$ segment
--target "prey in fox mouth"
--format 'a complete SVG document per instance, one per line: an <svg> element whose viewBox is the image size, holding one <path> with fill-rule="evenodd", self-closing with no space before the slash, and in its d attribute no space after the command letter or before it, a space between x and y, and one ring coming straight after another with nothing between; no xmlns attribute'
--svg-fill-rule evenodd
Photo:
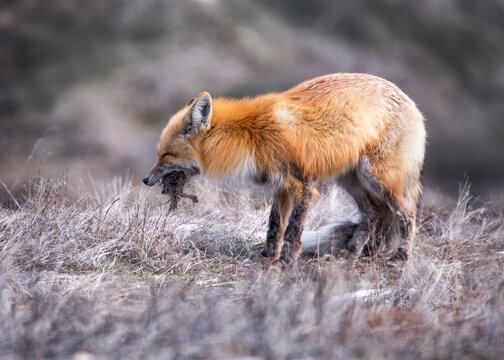
<svg viewBox="0 0 504 360"><path fill-rule="evenodd" d="M198 203L198 198L194 195L187 194L182 191L187 180L187 175L182 171L172 171L163 177L161 182L162 188L162 194L170 194L170 202L169 213L177 208L179 198L183 197L191 199L194 203Z"/></svg>

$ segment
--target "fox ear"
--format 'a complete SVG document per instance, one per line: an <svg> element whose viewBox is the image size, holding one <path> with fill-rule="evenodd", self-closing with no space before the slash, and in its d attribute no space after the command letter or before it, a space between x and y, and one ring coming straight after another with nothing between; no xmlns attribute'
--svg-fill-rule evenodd
<svg viewBox="0 0 504 360"><path fill-rule="evenodd" d="M196 133L201 130L208 130L210 127L210 121L212 113L212 100L211 95L207 92L202 92L190 103L191 107L189 111L190 123L190 127L186 133Z"/></svg>

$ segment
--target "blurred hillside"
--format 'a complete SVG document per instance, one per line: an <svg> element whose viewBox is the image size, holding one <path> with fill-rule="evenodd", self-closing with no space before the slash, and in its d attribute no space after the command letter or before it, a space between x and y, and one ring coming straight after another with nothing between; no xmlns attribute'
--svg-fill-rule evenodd
<svg viewBox="0 0 504 360"><path fill-rule="evenodd" d="M464 176L468 176L476 193L486 194L498 190L504 183L504 12L502 0L435 0L416 2L401 0L310 1L178 0L115 0L99 1L57 0L50 1L4 0L0 6L0 180L14 187L40 171L46 175L67 172L71 178L101 178L129 173L137 182L155 160L155 147L161 129L171 114L201 90L208 90L215 96L241 96L285 89L305 79L330 72L368 72L384 77L396 83L415 100L427 119L429 142L425 179L428 185L453 193Z"/></svg>

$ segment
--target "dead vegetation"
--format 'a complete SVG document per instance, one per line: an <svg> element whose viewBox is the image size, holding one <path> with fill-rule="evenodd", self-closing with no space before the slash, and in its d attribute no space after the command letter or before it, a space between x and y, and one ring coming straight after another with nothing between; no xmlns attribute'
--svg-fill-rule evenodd
<svg viewBox="0 0 504 360"><path fill-rule="evenodd" d="M255 358L259 359L408 358L501 358L504 354L504 230L502 212L472 205L466 188L453 204L432 198L424 211L424 219L409 260L403 267L387 268L380 258L349 260L338 258L300 258L298 269L288 273L272 270L263 264L248 259L250 252L260 247L264 237L268 213L267 196L246 190L235 193L230 188L220 192L213 184L200 182L188 187L200 197L200 203L181 202L177 211L167 216L166 196L135 186L121 178L102 184L94 184L93 190L70 189L64 179L35 180L13 204L13 209L0 209L0 357L8 359L25 358L121 359L128 358L190 359ZM343 216L353 213L353 204L338 188L329 186L314 205L307 221L307 229L313 229L330 222L326 215Z"/></svg>

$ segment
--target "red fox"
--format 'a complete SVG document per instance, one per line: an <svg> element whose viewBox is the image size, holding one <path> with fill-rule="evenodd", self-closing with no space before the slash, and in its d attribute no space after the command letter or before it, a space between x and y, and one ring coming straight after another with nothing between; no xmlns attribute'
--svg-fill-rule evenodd
<svg viewBox="0 0 504 360"><path fill-rule="evenodd" d="M413 101L393 83L373 75L338 73L310 79L284 92L242 99L212 98L208 92L203 92L189 102L169 120L161 135L157 150L158 161L142 181L150 187L172 171L184 171L188 178L198 174L221 179L236 178L274 188L274 193L263 256L277 258L286 265L295 262L301 249L303 226L315 185L319 180L335 177L354 199L361 214L360 224L348 223L327 227L317 237L321 248L327 248L331 242L338 240L340 249L359 255L364 251L372 251L378 245L396 243L396 256L407 259L408 245L414 236L418 202L421 192L420 173L423 165L426 137L423 117ZM313 250L314 237L312 232L304 249Z"/></svg>

